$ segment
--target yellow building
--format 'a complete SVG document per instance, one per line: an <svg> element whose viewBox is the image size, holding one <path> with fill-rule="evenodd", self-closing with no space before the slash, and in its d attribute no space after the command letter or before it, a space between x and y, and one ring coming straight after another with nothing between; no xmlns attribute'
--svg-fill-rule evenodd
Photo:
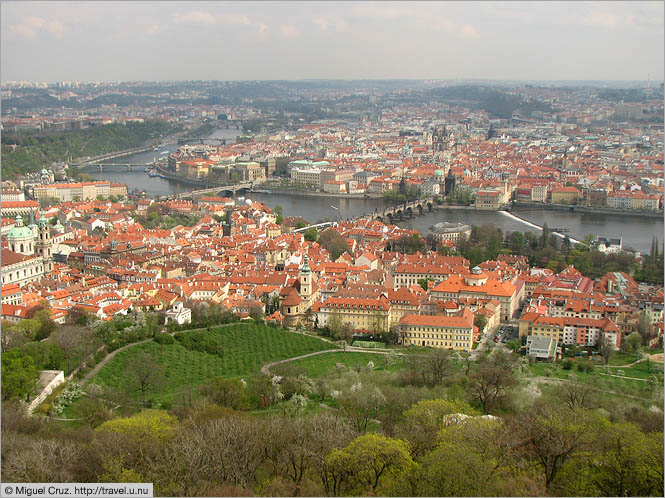
<svg viewBox="0 0 665 498"><path fill-rule="evenodd" d="M476 196L474 206L478 209L495 210L500 208L501 204L501 196L499 191L491 190L481 190L476 193Z"/></svg>
<svg viewBox="0 0 665 498"><path fill-rule="evenodd" d="M579 192L575 187L560 187L552 190L551 199L553 204L578 204Z"/></svg>
<svg viewBox="0 0 665 498"><path fill-rule="evenodd" d="M423 315L406 315L399 321L400 336L404 345L428 346L466 351L471 351L473 347L473 324L474 318L473 313L466 307L460 316L437 315L433 316Z"/></svg>
<svg viewBox="0 0 665 498"><path fill-rule="evenodd" d="M383 296L377 299L365 299L337 298L333 297L329 298L323 303L315 303L313 309L316 314L319 327L326 327L330 322L333 317L340 320L342 324L350 326L354 330L382 332L387 332L390 325L390 311L391 309L390 302Z"/></svg>

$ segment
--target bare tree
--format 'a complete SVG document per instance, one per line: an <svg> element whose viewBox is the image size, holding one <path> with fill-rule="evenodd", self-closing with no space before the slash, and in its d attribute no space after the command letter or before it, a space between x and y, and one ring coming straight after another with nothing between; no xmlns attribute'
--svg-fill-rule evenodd
<svg viewBox="0 0 665 498"><path fill-rule="evenodd" d="M76 365L79 362L93 351L94 351L99 341L92 330L86 327L82 326L67 325L59 328L47 339L54 342L60 346L65 353L66 357L68 371L71 371Z"/></svg>
<svg viewBox="0 0 665 498"><path fill-rule="evenodd" d="M156 391L164 385L163 369L160 364L156 362L150 354L145 351L135 357L127 367L130 377L129 388L133 391L140 391L143 405L146 406L146 393Z"/></svg>
<svg viewBox="0 0 665 498"><path fill-rule="evenodd" d="M442 384L445 378L449 376L452 370L451 357L451 352L448 350L436 348L429 354L425 360L425 364L430 374L430 384L434 386Z"/></svg>
<svg viewBox="0 0 665 498"><path fill-rule="evenodd" d="M592 426L588 418L583 411L560 410L556 405L540 405L516 416L509 422L514 434L519 435L520 447L538 463L544 475L546 488L550 487L557 474L566 461L588 444Z"/></svg>
<svg viewBox="0 0 665 498"><path fill-rule="evenodd" d="M480 369L469 376L469 383L468 394L471 401L480 404L484 414L488 413L503 403L507 396L509 388L515 384L515 378L510 370L505 370L496 366L490 365L483 365Z"/></svg>
<svg viewBox="0 0 665 498"><path fill-rule="evenodd" d="M608 338L603 338L600 347L600 353L603 359L605 365L608 365L610 360L614 353L614 346Z"/></svg>

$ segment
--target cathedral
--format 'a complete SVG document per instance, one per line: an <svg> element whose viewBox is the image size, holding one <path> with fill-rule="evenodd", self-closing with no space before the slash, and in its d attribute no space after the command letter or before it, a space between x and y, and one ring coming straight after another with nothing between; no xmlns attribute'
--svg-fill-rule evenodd
<svg viewBox="0 0 665 498"><path fill-rule="evenodd" d="M23 285L38 280L53 271L53 263L51 233L51 229L45 217L41 217L37 225L33 221L26 227L21 216L17 215L14 227L7 233L6 237L8 244L8 248L3 247L1 255L2 265L1 273L2 285L12 284Z"/></svg>

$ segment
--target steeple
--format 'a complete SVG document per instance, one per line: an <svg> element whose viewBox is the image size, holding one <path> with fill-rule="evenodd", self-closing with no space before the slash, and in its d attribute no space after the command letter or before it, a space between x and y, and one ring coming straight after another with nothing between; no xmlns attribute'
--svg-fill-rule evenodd
<svg viewBox="0 0 665 498"><path fill-rule="evenodd" d="M44 264L44 273L50 273L53 269L52 244L51 240L50 227L44 215L42 214L39 219L38 238L36 244L37 252L42 256Z"/></svg>
<svg viewBox="0 0 665 498"><path fill-rule="evenodd" d="M312 276L308 261L308 257L305 255L303 263L300 269L299 275L300 285L300 295L303 299L307 299L311 296L312 292Z"/></svg>

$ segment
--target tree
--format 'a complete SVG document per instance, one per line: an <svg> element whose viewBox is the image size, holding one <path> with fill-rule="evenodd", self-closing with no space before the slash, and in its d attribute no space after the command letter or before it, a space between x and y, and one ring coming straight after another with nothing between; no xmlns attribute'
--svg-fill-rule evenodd
<svg viewBox="0 0 665 498"><path fill-rule="evenodd" d="M338 232L332 228L328 228L319 235L319 244L325 248L330 254L332 260L336 260L342 253L350 251L348 245L344 237Z"/></svg>
<svg viewBox="0 0 665 498"><path fill-rule="evenodd" d="M201 423L188 423L181 427L167 444L157 465L155 484L160 496L203 496L211 486L218 486L222 484L245 487L256 483L258 470L265 463L269 453L269 434L266 433L263 421L250 417L234 414L229 414Z"/></svg>
<svg viewBox="0 0 665 498"><path fill-rule="evenodd" d="M651 325L648 313L644 310L639 313L638 318L638 333L642 339L642 343L647 345L651 334L650 328L651 330Z"/></svg>
<svg viewBox="0 0 665 498"><path fill-rule="evenodd" d="M621 343L621 351L628 353L633 353L638 350L642 343L642 338L640 334L632 333L625 338Z"/></svg>
<svg viewBox="0 0 665 498"><path fill-rule="evenodd" d="M554 397L557 402L562 402L569 410L574 411L580 409L591 409L595 403L595 395L594 391L584 384L573 381L562 383L561 385L554 387L553 391Z"/></svg>
<svg viewBox="0 0 665 498"><path fill-rule="evenodd" d="M146 393L157 391L164 383L163 370L160 364L156 362L150 354L145 351L133 358L132 362L126 366L129 376L129 389L132 391L140 391L143 405L147 407L146 400Z"/></svg>
<svg viewBox="0 0 665 498"><path fill-rule="evenodd" d="M47 340L52 341L61 347L65 354L67 365L67 373L74 369L79 362L94 350L98 341L93 331L86 327L68 325L68 326L59 327Z"/></svg>
<svg viewBox="0 0 665 498"><path fill-rule="evenodd" d="M0 326L2 333L0 339L3 353L11 349L22 345L29 341L29 338L25 335L23 331L19 329L9 322L3 321Z"/></svg>
<svg viewBox="0 0 665 498"><path fill-rule="evenodd" d="M410 444L411 455L414 459L418 459L433 449L437 444L437 435L441 429L454 421L448 416L453 414L476 415L476 411L465 402L456 400L434 399L419 401L404 412L404 420L397 426L397 434L408 440Z"/></svg>
<svg viewBox="0 0 665 498"><path fill-rule="evenodd" d="M234 409L240 409L244 407L246 402L246 398L245 389L240 379L229 379L218 377L208 381L199 388L199 392L204 396L211 400L212 402L224 407L230 407Z"/></svg>
<svg viewBox="0 0 665 498"><path fill-rule="evenodd" d="M645 434L631 423L601 420L591 431L589 451L578 454L574 460L565 462L551 487L556 494L562 496L661 496L663 487L663 432Z"/></svg>
<svg viewBox="0 0 665 498"><path fill-rule="evenodd" d="M34 391L37 385L39 374L32 358L23 351L18 349L14 349L8 352L3 353L1 358L2 396L3 400L8 400L14 398L21 398L25 396L27 402L29 400L30 394Z"/></svg>
<svg viewBox="0 0 665 498"><path fill-rule="evenodd" d="M307 473L311 470L325 473L325 461L327 456L333 449L344 446L349 443L356 435L344 419L327 413L320 413L310 417L280 417L273 419L266 429L269 435L269 452L275 475L285 477L292 482L290 496L300 496Z"/></svg>
<svg viewBox="0 0 665 498"><path fill-rule="evenodd" d="M304 237L306 241L315 242L317 241L318 237L318 232L315 228L311 227L304 232Z"/></svg>
<svg viewBox="0 0 665 498"><path fill-rule="evenodd" d="M450 375L453 369L451 358L452 352L446 349L436 348L426 356L424 363L430 379L429 384L433 386L439 385L443 383L446 377Z"/></svg>
<svg viewBox="0 0 665 498"><path fill-rule="evenodd" d="M510 420L510 428L517 436L526 454L534 459L541 468L545 481L545 485L549 489L563 464L577 452L588 446L592 425L590 416L579 410L560 410L558 406L540 404L535 407L519 414Z"/></svg>
<svg viewBox="0 0 665 498"><path fill-rule="evenodd" d="M539 241L539 247L541 248L545 248L548 244L549 243L550 231L547 223L543 223L541 235Z"/></svg>
<svg viewBox="0 0 665 498"><path fill-rule="evenodd" d="M520 351L522 347L522 343L520 339L512 339L506 342L506 347L507 347L512 351L516 353Z"/></svg>
<svg viewBox="0 0 665 498"><path fill-rule="evenodd" d="M343 340L348 341L352 339L353 335L353 331L351 327L348 323L343 323L341 316L337 313L333 313L333 315L329 318L328 323L328 328L330 332L332 338L336 340Z"/></svg>
<svg viewBox="0 0 665 498"><path fill-rule="evenodd" d="M386 399L381 390L376 386L369 384L364 385L359 382L350 387L349 391L339 397L339 402L342 414L348 419L356 430L361 433L365 433L371 420L377 418L379 411L386 403Z"/></svg>
<svg viewBox="0 0 665 498"><path fill-rule="evenodd" d="M468 396L471 401L480 405L483 413L486 414L497 408L506 400L508 393L508 389L515 384L515 378L509 366L501 364L495 360L481 365L477 371L472 373L469 377ZM495 357L500 355L494 354Z"/></svg>
<svg viewBox="0 0 665 498"><path fill-rule="evenodd" d="M509 439L501 423L495 420L489 420L478 417L472 417L452 422L443 427L433 442L435 448L418 460L418 465L409 468L395 479L387 491L389 496L537 496L542 493L529 492L519 478L518 469L511 466Z"/></svg>
<svg viewBox="0 0 665 498"><path fill-rule="evenodd" d="M601 341L600 348L600 353L603 359L604 365L608 365L611 358L614 354L615 350L613 345L608 338L604 337Z"/></svg>
<svg viewBox="0 0 665 498"><path fill-rule="evenodd" d="M395 251L408 254L413 254L417 252L426 252L426 244L424 240L420 234L412 234L410 235L406 234L401 236L394 242L393 246Z"/></svg>
<svg viewBox="0 0 665 498"><path fill-rule="evenodd" d="M379 434L369 434L359 437L342 449L333 450L327 458L327 463L330 471L332 488L328 491L337 496L341 494L364 495L369 489L374 494L383 479L388 476L394 476L414 464L409 452L408 444L402 440L389 438Z"/></svg>
<svg viewBox="0 0 665 498"><path fill-rule="evenodd" d="M487 316L479 313L475 315L474 320L474 326L477 326L481 335L482 335L488 322L488 320Z"/></svg>
<svg viewBox="0 0 665 498"><path fill-rule="evenodd" d="M433 282L435 280L432 278L427 277L429 278L420 279L419 278L418 283L423 289L423 290L427 291L429 287L429 282Z"/></svg>

